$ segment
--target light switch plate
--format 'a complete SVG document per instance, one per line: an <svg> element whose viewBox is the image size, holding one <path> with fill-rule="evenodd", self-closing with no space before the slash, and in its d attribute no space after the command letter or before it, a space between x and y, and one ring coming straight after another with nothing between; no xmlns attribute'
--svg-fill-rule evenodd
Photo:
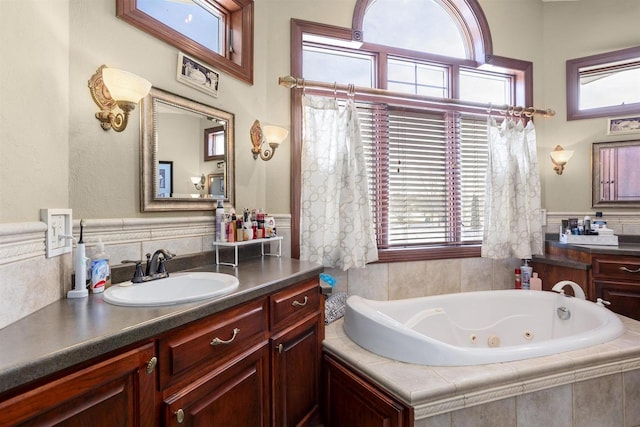
<svg viewBox="0 0 640 427"><path fill-rule="evenodd" d="M40 214L41 221L47 223L46 240L46 257L49 258L72 252L73 243L73 239L62 238L63 235L72 236L72 209L41 209Z"/></svg>

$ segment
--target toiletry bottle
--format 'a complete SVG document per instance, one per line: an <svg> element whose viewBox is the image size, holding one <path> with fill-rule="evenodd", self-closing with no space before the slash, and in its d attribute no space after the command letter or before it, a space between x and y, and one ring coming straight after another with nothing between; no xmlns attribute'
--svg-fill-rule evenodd
<svg viewBox="0 0 640 427"><path fill-rule="evenodd" d="M245 209L243 223L244 237L243 237L245 241L254 239L253 233L252 224L250 217L250 213L248 209Z"/></svg>
<svg viewBox="0 0 640 427"><path fill-rule="evenodd" d="M98 293L102 292L111 285L109 256L105 251L104 244L100 238L91 262L91 273L90 288L93 293Z"/></svg>
<svg viewBox="0 0 640 427"><path fill-rule="evenodd" d="M514 288L517 289L522 289L521 274L521 270L518 268L516 268L515 271L515 281Z"/></svg>
<svg viewBox="0 0 640 427"><path fill-rule="evenodd" d="M529 290L530 288L530 281L533 269L528 264L529 260L525 258L524 263L524 265L520 267L522 278L521 276L522 284L522 289L525 290Z"/></svg>
<svg viewBox="0 0 640 427"><path fill-rule="evenodd" d="M235 237L236 231L235 233L236 222L235 215L232 215L225 224L226 226L226 231L227 241L231 243L235 242Z"/></svg>
<svg viewBox="0 0 640 427"><path fill-rule="evenodd" d="M537 272L533 272L530 281L530 289L533 290L542 290L542 280L538 277L538 273Z"/></svg>
<svg viewBox="0 0 640 427"><path fill-rule="evenodd" d="M222 200L218 200L216 209L215 214L216 236L216 241L220 242L224 242L226 241L224 225L224 208Z"/></svg>

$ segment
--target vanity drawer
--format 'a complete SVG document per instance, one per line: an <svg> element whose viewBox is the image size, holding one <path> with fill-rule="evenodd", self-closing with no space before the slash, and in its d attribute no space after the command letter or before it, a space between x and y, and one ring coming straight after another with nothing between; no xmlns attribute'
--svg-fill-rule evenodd
<svg viewBox="0 0 640 427"><path fill-rule="evenodd" d="M188 325L174 333L170 333L159 340L160 368L160 383L162 389L187 374L196 375L204 369L211 370L215 364L223 362L256 344L268 340L266 298L260 299L216 314Z"/></svg>
<svg viewBox="0 0 640 427"><path fill-rule="evenodd" d="M292 287L286 289L274 294L270 297L270 317L272 330L277 330L298 320L309 314L316 312L320 306L320 290L318 278L315 278Z"/></svg>
<svg viewBox="0 0 640 427"><path fill-rule="evenodd" d="M594 278L602 278L623 280L640 283L640 257L594 257L593 262L593 274Z"/></svg>

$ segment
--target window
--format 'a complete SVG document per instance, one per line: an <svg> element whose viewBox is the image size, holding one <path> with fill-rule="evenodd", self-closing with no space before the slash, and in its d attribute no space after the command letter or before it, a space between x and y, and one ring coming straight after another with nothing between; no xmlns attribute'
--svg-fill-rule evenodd
<svg viewBox="0 0 640 427"><path fill-rule="evenodd" d="M253 83L253 0L116 0L116 15L130 24L164 41L188 54L224 71L233 76L249 83Z"/></svg>
<svg viewBox="0 0 640 427"><path fill-rule="evenodd" d="M629 114L636 114L640 106L640 86L638 82L640 78L640 47L632 48L569 60L566 65L567 71L567 119L571 120Z"/></svg>
<svg viewBox="0 0 640 427"><path fill-rule="evenodd" d="M464 3L477 6L474 0L428 0L403 2L402 13L424 17L419 22L388 19L394 11L383 9L393 3L387 0L358 0L354 14L354 30L292 20L292 72L308 80L348 83L403 93L430 96L424 101L399 95L391 98L369 94L357 97L357 103L367 155L371 199L376 226L380 261L391 261L478 256L483 231L485 179L487 160L486 109L468 107L473 103L502 105L519 103L530 105L530 63L489 55L490 41L469 35L482 32L452 18L447 11ZM447 13L449 33L442 32L435 42L441 48L435 52L418 50L409 40L423 38L423 30L431 24L420 12L403 9L428 5L430 16L442 22L441 13ZM294 149L292 205L292 255L297 256L298 214L299 184L294 183L299 170ZM300 93L292 92L292 129L301 128ZM392 26L397 22L402 23L404 41L392 37L385 22ZM459 99L472 102L466 105L434 101L434 98ZM441 46L455 46L447 57ZM429 48L433 40L424 40L420 45ZM481 14L477 22L482 22L481 10L470 8ZM484 64L486 57L491 58L491 64ZM480 51L482 61L475 60ZM432 12L435 4L440 13ZM363 22L361 33L357 22Z"/></svg>

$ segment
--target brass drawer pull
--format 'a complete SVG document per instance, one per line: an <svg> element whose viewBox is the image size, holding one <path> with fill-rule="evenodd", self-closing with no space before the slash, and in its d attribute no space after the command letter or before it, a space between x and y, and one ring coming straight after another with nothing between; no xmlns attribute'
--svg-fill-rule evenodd
<svg viewBox="0 0 640 427"><path fill-rule="evenodd" d="M184 420L184 413L183 409L179 409L174 413L176 417L176 421L180 424L182 424Z"/></svg>
<svg viewBox="0 0 640 427"><path fill-rule="evenodd" d="M308 297L306 296L305 296L303 302L295 301L295 299L292 303L292 306L297 307L301 307L306 305L308 301Z"/></svg>
<svg viewBox="0 0 640 427"><path fill-rule="evenodd" d="M632 270L628 268L623 266L624 267L620 267L619 270L631 273L640 273L640 268L633 270Z"/></svg>
<svg viewBox="0 0 640 427"><path fill-rule="evenodd" d="M153 356L149 361L146 366L146 370L147 374L152 374L157 364L157 357Z"/></svg>
<svg viewBox="0 0 640 427"><path fill-rule="evenodd" d="M234 341L234 340L240 331L240 329L238 328L234 328L232 337L228 340L223 340L217 337L212 340L210 344L210 345L214 346L222 344L229 344Z"/></svg>

